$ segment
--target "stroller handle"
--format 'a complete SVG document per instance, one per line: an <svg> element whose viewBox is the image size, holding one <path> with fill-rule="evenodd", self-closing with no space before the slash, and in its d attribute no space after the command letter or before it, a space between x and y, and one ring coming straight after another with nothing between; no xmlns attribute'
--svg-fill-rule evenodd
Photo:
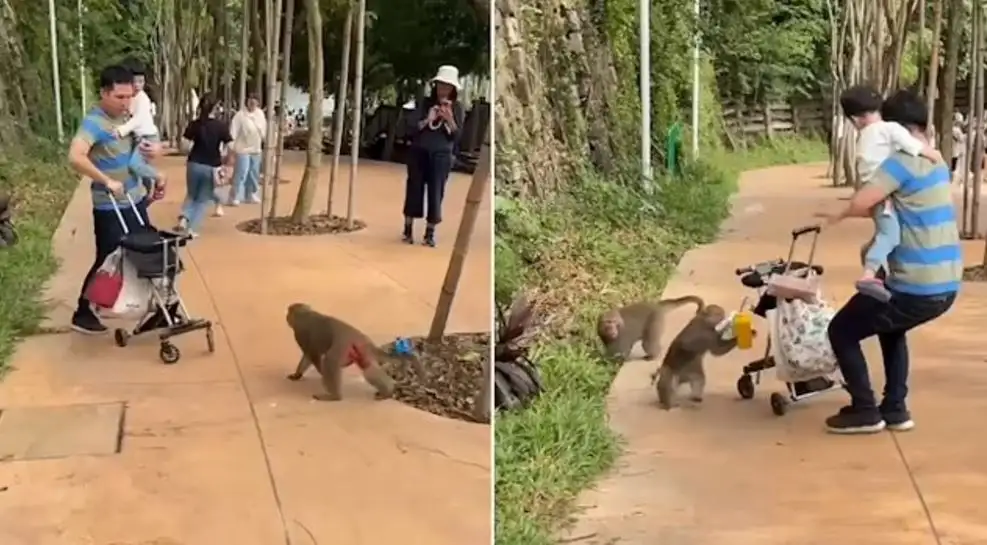
<svg viewBox="0 0 987 545"><path fill-rule="evenodd" d="M811 233L815 233L817 234L821 232L821 225L816 224L793 229L791 233L793 239L796 239L804 235Z"/></svg>

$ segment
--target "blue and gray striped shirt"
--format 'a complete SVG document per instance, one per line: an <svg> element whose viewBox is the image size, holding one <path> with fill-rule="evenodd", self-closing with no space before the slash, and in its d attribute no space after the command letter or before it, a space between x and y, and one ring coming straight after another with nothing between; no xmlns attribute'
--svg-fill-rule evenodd
<svg viewBox="0 0 987 545"><path fill-rule="evenodd" d="M889 274L886 281L889 288L902 293L923 296L950 294L958 291L962 280L963 264L955 207L953 203L951 185L951 173L945 164L897 152L889 157L875 173L870 183L886 192L893 203L901 226L901 241L888 257Z"/></svg>
<svg viewBox="0 0 987 545"><path fill-rule="evenodd" d="M134 151L134 141L131 135L120 137L115 134L115 129L127 120L123 118L113 119L97 106L92 108L83 120L74 138L83 140L91 146L89 157L96 168L111 178L124 184L125 189L135 203L141 202L146 196L146 189L132 173L129 167L131 155ZM113 208L112 197L104 186L97 182L92 182L91 187L93 207L98 210L109 210ZM116 197L117 203L125 208L130 207L125 195Z"/></svg>

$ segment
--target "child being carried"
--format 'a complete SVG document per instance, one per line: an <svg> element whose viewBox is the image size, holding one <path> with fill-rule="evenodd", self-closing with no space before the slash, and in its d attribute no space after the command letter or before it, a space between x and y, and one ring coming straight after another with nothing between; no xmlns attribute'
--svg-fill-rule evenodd
<svg viewBox="0 0 987 545"><path fill-rule="evenodd" d="M854 86L840 95L840 102L843 113L859 132L856 149L856 166L862 184L868 183L881 164L898 150L911 155L924 157L934 162L942 162L943 158L938 150L912 136L907 129L898 123L883 121L880 110L884 100L875 89L865 86ZM891 200L888 199L874 207L873 214L875 232L863 257L864 271L856 286L857 291L885 302L890 301L891 295L878 275L881 268L886 268L888 256L900 242L901 229L897 213Z"/></svg>
<svg viewBox="0 0 987 545"><path fill-rule="evenodd" d="M140 144L146 141L151 142L156 142L160 141L158 129L155 124L152 110L153 106L148 94L144 91L145 79L143 72L135 71L134 80L135 93L131 105L131 118L117 129L117 136L123 138L133 133L135 145L130 157L129 166L130 170L139 181L145 185L149 198L149 203L162 198L164 194L165 182L164 176L145 159L140 151Z"/></svg>

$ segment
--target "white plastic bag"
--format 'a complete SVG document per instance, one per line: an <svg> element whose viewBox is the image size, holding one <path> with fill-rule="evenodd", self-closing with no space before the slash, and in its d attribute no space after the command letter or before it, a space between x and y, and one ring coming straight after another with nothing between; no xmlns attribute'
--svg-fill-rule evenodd
<svg viewBox="0 0 987 545"><path fill-rule="evenodd" d="M776 372L778 379L787 382L799 382L818 377L832 375L837 369L837 361L828 338L828 326L836 312L818 296L814 302L809 302L799 299L785 300L779 298L777 307L769 317L775 349Z"/></svg>
<svg viewBox="0 0 987 545"><path fill-rule="evenodd" d="M144 315L148 310L151 298L151 280L138 277L136 268L125 256L119 261L121 262L123 281L119 296L109 312L116 317L139 317Z"/></svg>

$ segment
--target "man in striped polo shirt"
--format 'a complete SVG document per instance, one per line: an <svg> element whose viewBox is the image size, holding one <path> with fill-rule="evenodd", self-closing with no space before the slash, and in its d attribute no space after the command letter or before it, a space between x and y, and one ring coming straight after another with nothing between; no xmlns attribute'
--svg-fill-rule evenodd
<svg viewBox="0 0 987 545"><path fill-rule="evenodd" d="M951 172L946 164L897 152L887 159L869 182L858 190L842 212L830 217L830 224L848 217L870 217L873 207L888 197L892 200L901 225L901 242L887 258L886 285L893 296L885 303L857 293L835 315L827 331L852 403L825 421L831 433L873 433L886 429L904 431L915 427L907 407L909 359L906 335L911 329L941 316L952 306L961 283L962 261L955 211L950 186ZM928 114L923 101L911 92L900 91L886 100L881 110L883 119L901 124L924 143ZM883 399L878 405L869 380L867 364L860 346L862 339L878 335L883 357L886 378Z"/></svg>
<svg viewBox="0 0 987 545"><path fill-rule="evenodd" d="M127 121L130 102L134 94L133 73L123 66L111 66L100 72L100 101L86 115L71 142L68 157L71 166L80 174L90 179L93 210L93 224L95 243L95 260L85 278L71 324L74 330L89 334L105 333L106 328L98 319L85 296L86 287L105 259L118 247L124 232L113 206L116 202L130 230L139 229L138 213L149 226L146 210L146 189L129 171L130 157L135 143L131 135L120 137L116 129ZM142 151L150 156L157 155L161 147L153 143L142 144ZM128 194L135 204L132 210L127 198Z"/></svg>

